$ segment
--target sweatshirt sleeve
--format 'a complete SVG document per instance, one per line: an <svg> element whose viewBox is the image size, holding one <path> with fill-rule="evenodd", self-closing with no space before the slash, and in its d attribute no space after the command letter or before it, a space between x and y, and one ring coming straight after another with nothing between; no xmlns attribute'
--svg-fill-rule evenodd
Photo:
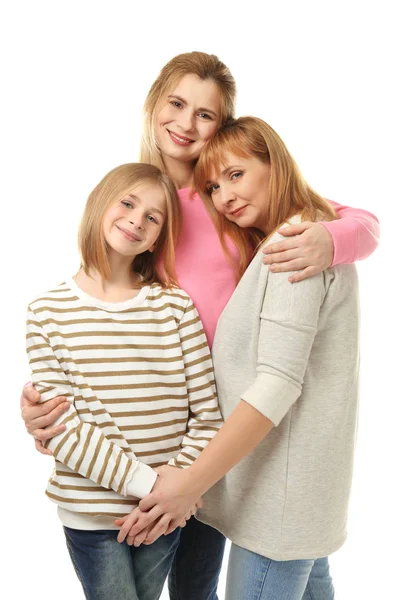
<svg viewBox="0 0 400 600"><path fill-rule="evenodd" d="M191 300L190 300L181 319L179 327L189 405L189 416L186 433L183 438L178 455L168 463L171 465L181 467L190 466L223 424L222 417L217 400L213 366L210 352L207 341L199 315Z"/></svg>
<svg viewBox="0 0 400 600"><path fill-rule="evenodd" d="M380 227L379 222L376 216L369 212L364 210L341 205L332 201L330 201L340 217L338 220L324 222L320 222L330 233L332 237L334 246L334 253L332 265L345 264L350 264L362 259L366 258L372 254L378 245L380 233Z"/></svg>
<svg viewBox="0 0 400 600"><path fill-rule="evenodd" d="M27 333L26 337L28 358L32 372L32 382L41 396L41 402L45 402L57 396L65 396L70 405L69 410L59 417L55 425L63 423L66 428L62 433L49 440L45 445L52 450L54 458L74 471L108 489L112 489L121 495L142 498L150 492L157 477L156 472L149 466L139 461L128 458L123 449L106 438L99 427L81 420L74 406L74 392L68 376L61 366L46 334L36 314L29 307L27 319Z"/></svg>
<svg viewBox="0 0 400 600"><path fill-rule="evenodd" d="M316 333L320 310L325 294L324 273L318 274L294 285L288 282L287 273L271 273L267 275L265 294L260 317L260 332L258 344L256 375L255 381L242 395L242 399L254 407L277 426L301 394L303 379Z"/></svg>

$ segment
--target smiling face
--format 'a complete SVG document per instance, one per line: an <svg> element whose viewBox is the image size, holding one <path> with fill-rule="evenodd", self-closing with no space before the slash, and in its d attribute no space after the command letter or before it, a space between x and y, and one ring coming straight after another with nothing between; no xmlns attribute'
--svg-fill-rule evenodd
<svg viewBox="0 0 400 600"><path fill-rule="evenodd" d="M164 192L161 186L154 183L142 183L132 188L130 192L108 209L104 216L102 230L109 249L122 256L134 259L134 257L147 251L152 252L166 220L166 200Z"/></svg>
<svg viewBox="0 0 400 600"><path fill-rule="evenodd" d="M184 76L169 92L167 97L161 104L155 120L155 132L157 143L163 156L185 162L193 162L198 158L205 143L215 133L221 122L221 94L216 83L210 79L202 80L196 75L190 74Z"/></svg>
<svg viewBox="0 0 400 600"><path fill-rule="evenodd" d="M206 188L211 197L216 210L229 220L235 223L241 228L253 227L265 232L267 221L269 193L269 187L271 172L270 164L253 156L241 157L228 152L224 158L224 164L220 165L218 171L213 170L206 184Z"/></svg>

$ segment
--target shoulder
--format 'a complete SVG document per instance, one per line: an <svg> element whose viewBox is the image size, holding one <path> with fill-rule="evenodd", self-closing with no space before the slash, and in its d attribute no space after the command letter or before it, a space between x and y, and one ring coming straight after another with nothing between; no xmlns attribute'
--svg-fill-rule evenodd
<svg viewBox="0 0 400 600"><path fill-rule="evenodd" d="M51 289L36 295L29 303L29 308L33 311L45 306L51 305L55 305L60 304L69 300L75 300L77 299L74 294L70 287L66 281L65 281Z"/></svg>

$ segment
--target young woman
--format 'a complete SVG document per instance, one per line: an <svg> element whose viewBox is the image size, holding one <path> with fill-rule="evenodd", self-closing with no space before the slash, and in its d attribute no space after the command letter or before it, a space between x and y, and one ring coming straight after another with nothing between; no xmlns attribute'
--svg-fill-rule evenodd
<svg viewBox="0 0 400 600"><path fill-rule="evenodd" d="M204 325L208 341L211 346L219 316L234 290L241 272L245 270L250 259L248 247L238 244L228 235L223 246L212 218L198 194L191 194L193 170L204 145L215 133L220 125L234 115L235 83L229 70L217 57L199 52L178 55L166 64L151 88L145 104L145 128L142 143L141 160L157 165L173 179L178 190L183 214L182 228L176 249L176 270L180 286L193 298ZM267 248L264 263L274 266L277 272L297 270L288 275L292 281L298 281L317 273L333 264L349 263L367 256L376 248L380 225L371 213L334 204L340 220L320 224L307 221L288 227L282 232L286 239ZM171 599L188 598L192 600L215 600L218 575L223 555L224 539L218 532L191 519L181 535L181 540L169 581ZM23 394L23 415L28 432L37 437L36 446L41 452L47 452L40 444L59 432L61 428L52 426L55 420L62 412L62 399L56 399L44 405L37 405L39 396L32 387L25 387Z"/></svg>
<svg viewBox="0 0 400 600"><path fill-rule="evenodd" d="M179 533L173 533L145 549L118 544L115 518L123 516L158 483L155 468L168 463L177 466L191 464L222 424L216 397L210 352L198 313L187 294L175 286L174 246L180 225L180 210L176 191L171 181L154 166L139 163L122 165L106 175L89 197L80 227L79 242L82 265L77 275L38 297L28 307L27 350L32 371L32 380L44 403L61 394L67 399L67 411L61 417L65 430L45 443L56 459L55 470L47 486L47 496L57 504L72 561L88 599L155 600L160 596L179 541ZM187 518L195 511L192 506Z"/></svg>
<svg viewBox="0 0 400 600"><path fill-rule="evenodd" d="M159 486L124 522L119 538L144 539L137 534L154 519L159 519L152 532L145 536L148 544L164 532L170 532L190 506L209 489L198 518L217 528L233 541L228 574L227 600L333 600L334 594L327 557L345 542L347 510L352 474L358 402L358 287L355 267L351 264L333 267L295 285L290 284L284 274L271 272L262 266L263 252L259 250L247 269L219 320L213 347L213 355L219 400L225 424L198 459L185 471L165 467L161 470ZM255 228L269 244L280 240L279 227L305 220L333 222L337 217L332 206L307 185L282 141L272 128L258 118L244 117L229 123L208 143L196 167L195 180L198 189L206 190L210 202L222 217L234 236L243 228Z"/></svg>

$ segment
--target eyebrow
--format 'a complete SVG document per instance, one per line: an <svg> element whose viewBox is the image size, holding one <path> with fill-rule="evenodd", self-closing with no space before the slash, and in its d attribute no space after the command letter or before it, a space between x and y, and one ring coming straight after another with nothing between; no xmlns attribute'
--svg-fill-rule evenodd
<svg viewBox="0 0 400 600"><path fill-rule="evenodd" d="M151 207L149 210L149 212L155 212L159 213L162 217L165 217L164 212L159 209L155 207ZM129 193L128 196L140 203L141 201L139 197L134 195L134 194Z"/></svg>
<svg viewBox="0 0 400 600"><path fill-rule="evenodd" d="M242 169L243 167L239 165L231 165L227 167L224 170L218 174L223 176L227 174L230 170L238 169ZM207 179L206 184L207 185L211 183L212 183L212 181Z"/></svg>
<svg viewBox="0 0 400 600"><path fill-rule="evenodd" d="M187 102L181 97L177 95L173 94L168 96L169 99L174 98L178 100L184 104L187 105ZM201 111L210 113L217 117L217 114L212 110L208 108L204 107L199 107L198 110Z"/></svg>

